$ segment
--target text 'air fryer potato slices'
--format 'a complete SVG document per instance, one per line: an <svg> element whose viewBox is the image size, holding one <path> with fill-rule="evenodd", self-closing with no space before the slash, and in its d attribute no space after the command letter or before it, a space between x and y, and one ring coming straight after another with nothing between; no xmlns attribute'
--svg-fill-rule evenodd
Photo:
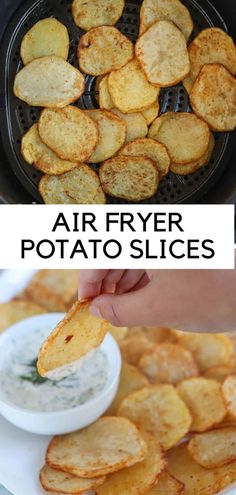
<svg viewBox="0 0 236 495"><path fill-rule="evenodd" d="M113 417L105 417L100 419L91 425L79 431L66 435L54 437L49 445L46 456L46 462L50 467L70 473L83 478L88 478L105 475L141 462L145 457L147 453L147 446L138 429L127 418Z"/></svg>
<svg viewBox="0 0 236 495"><path fill-rule="evenodd" d="M118 409L118 415L127 417L141 428L153 434L157 440L162 444L165 449L171 448L187 434L190 428L192 419L189 410L172 385L163 384L165 385L159 385L146 387L130 394L123 400Z"/></svg>
<svg viewBox="0 0 236 495"><path fill-rule="evenodd" d="M6 303L0 303L0 332L1 332L10 326L17 322L25 319L31 316L39 314L45 313L45 309L38 304L30 301L20 300L10 301Z"/></svg>
<svg viewBox="0 0 236 495"><path fill-rule="evenodd" d="M51 17L39 21L29 30L23 38L21 45L20 52L24 65L28 65L32 60L47 56L57 56L67 60L69 51L69 44L70 42L67 28L60 22L56 19Z"/></svg>
<svg viewBox="0 0 236 495"><path fill-rule="evenodd" d="M134 50L132 42L117 29L109 26L103 26L92 29L80 38L78 48L78 55L79 65L82 71L93 76L98 76L120 68L129 62L133 57Z"/></svg>
<svg viewBox="0 0 236 495"><path fill-rule="evenodd" d="M158 171L161 178L167 174L169 170L170 164L170 158L166 148L162 143L160 143L153 139L149 138L143 139L137 139L129 143L120 149L119 155L132 156L144 156L153 160L156 165Z"/></svg>
<svg viewBox="0 0 236 495"><path fill-rule="evenodd" d="M144 33L153 23L157 21L164 20L172 21L183 33L187 41L190 36L192 32L193 28L193 23L189 12L187 8L178 0L143 0L140 12L140 34Z"/></svg>
<svg viewBox="0 0 236 495"><path fill-rule="evenodd" d="M146 432L140 431L141 434L147 445L147 455L143 461L131 467L116 472L108 476L105 481L104 484L96 489L96 495L133 495L149 493L149 490L154 484L166 466L166 462L162 447L160 445L153 436Z"/></svg>
<svg viewBox="0 0 236 495"><path fill-rule="evenodd" d="M125 4L125 0L116 0L115 2L112 0L87 0L86 2L83 0L74 0L72 6L72 12L75 24L83 30L87 31L95 27L106 25L114 25L118 21L122 14Z"/></svg>
<svg viewBox="0 0 236 495"><path fill-rule="evenodd" d="M159 183L158 172L153 161L145 157L135 157L117 156L103 163L100 167L99 174L102 187L105 193L112 196L125 199L129 201L140 201L149 198L155 194Z"/></svg>
<svg viewBox="0 0 236 495"><path fill-rule="evenodd" d="M224 465L236 460L236 427L229 427L225 428L221 428L197 435L190 439L188 446L188 451L197 463L206 468L212 468Z"/></svg>
<svg viewBox="0 0 236 495"><path fill-rule="evenodd" d="M110 111L116 115L118 116L125 122L126 126L126 137L125 141L126 143L132 141L133 139L145 137L146 136L148 132L148 128L147 123L145 118L141 112L135 113L125 114L121 112L118 109L114 108Z"/></svg>
<svg viewBox="0 0 236 495"><path fill-rule="evenodd" d="M46 465L40 470L40 482L43 488L46 492L61 493L71 495L81 495L90 490L94 489L105 481L105 477L100 477L89 479L84 479L65 472L56 470Z"/></svg>
<svg viewBox="0 0 236 495"><path fill-rule="evenodd" d="M90 157L88 162L93 163L98 163L103 161L115 155L120 148L124 144L126 135L126 126L125 122L111 112L104 110L97 110L87 110L86 113L92 120L94 120L98 127L99 139L96 148Z"/></svg>
<svg viewBox="0 0 236 495"><path fill-rule="evenodd" d="M181 32L172 22L166 21L159 21L154 24L137 40L135 48L135 53L138 60L147 77L149 82L160 87L166 87L174 85L181 81L188 75L190 68L189 58L187 49L186 40Z"/></svg>
<svg viewBox="0 0 236 495"><path fill-rule="evenodd" d="M80 71L61 58L54 56L47 56L34 60L17 73L14 84L14 92L15 96L32 106L49 107L53 107L62 108L79 99L84 91L85 85L84 78Z"/></svg>
<svg viewBox="0 0 236 495"><path fill-rule="evenodd" d="M223 65L217 64L209 64L203 66L196 80L190 93L190 102L194 112L200 117L208 123L212 130L222 132L234 130L236 123L236 80L232 75Z"/></svg>
<svg viewBox="0 0 236 495"><path fill-rule="evenodd" d="M73 106L69 106L62 109L45 109L41 114L38 128L40 137L44 143L56 153L62 160L77 161L87 161L97 146L99 134L98 133L98 126L87 114L78 108Z"/></svg>
<svg viewBox="0 0 236 495"><path fill-rule="evenodd" d="M182 495L184 492L184 484L171 475L166 471L164 471L160 476L157 481L156 485L148 492L148 495Z"/></svg>
<svg viewBox="0 0 236 495"><path fill-rule="evenodd" d="M50 372L56 369L67 365L81 358L93 349L98 347L102 342L105 336L107 329L107 323L103 320L96 317L91 314L89 308L91 303L87 302L82 303L76 302L69 311L63 320L57 326L49 336L42 346L39 353L37 367L41 376L45 376Z"/></svg>
<svg viewBox="0 0 236 495"><path fill-rule="evenodd" d="M222 386L222 391L225 402L229 413L231 418L236 419L236 375L229 375L225 380Z"/></svg>

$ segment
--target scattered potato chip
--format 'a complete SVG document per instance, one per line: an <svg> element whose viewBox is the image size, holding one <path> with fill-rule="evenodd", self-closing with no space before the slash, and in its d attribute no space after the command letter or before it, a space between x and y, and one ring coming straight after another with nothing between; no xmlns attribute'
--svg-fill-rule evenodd
<svg viewBox="0 0 236 495"><path fill-rule="evenodd" d="M53 469L46 465L40 470L40 482L44 490L48 492L68 494L69 495L78 495L83 494L89 490L93 489L104 483L106 477L99 477L91 479L86 479L80 478L71 474Z"/></svg>
<svg viewBox="0 0 236 495"><path fill-rule="evenodd" d="M210 368L207 369L204 373L204 377L206 378L213 379L220 382L221 383L223 383L225 379L228 376L233 374L236 373L236 369L233 368L229 366L223 365L221 366L214 366Z"/></svg>
<svg viewBox="0 0 236 495"><path fill-rule="evenodd" d="M133 60L120 69L115 71L111 72L108 78L108 84L109 92L116 108L117 108L124 113L129 113L142 111L149 107L156 102L159 95L160 90L149 83L137 60L133 58Z"/></svg>
<svg viewBox="0 0 236 495"><path fill-rule="evenodd" d="M147 446L140 433L133 423L124 418L112 417L104 417L82 430L66 435L54 437L49 445L46 456L46 461L49 466L75 475L80 477L87 478L105 475L121 469L129 467L141 462L145 457L147 453Z"/></svg>
<svg viewBox="0 0 236 495"><path fill-rule="evenodd" d="M184 379L187 378L198 375L198 370L192 355L188 350L177 344L169 343L161 343L156 345L154 349L143 354L138 364L139 369L147 376L151 383L166 383L175 384Z"/></svg>
<svg viewBox="0 0 236 495"><path fill-rule="evenodd" d="M80 38L78 48L78 55L79 65L82 71L88 74L95 76L102 75L121 68L129 62L133 57L134 50L132 42L117 29L115 27L107 26L101 26L92 29Z"/></svg>
<svg viewBox="0 0 236 495"><path fill-rule="evenodd" d="M113 336L118 343L126 337L128 333L128 327L118 327L114 326L109 323L107 331Z"/></svg>
<svg viewBox="0 0 236 495"><path fill-rule="evenodd" d="M210 380L203 377L195 377L184 380L177 385L177 390L180 396L189 409L192 417L191 431L203 432L216 425L221 422L227 413L222 394L220 384L214 380Z"/></svg>
<svg viewBox="0 0 236 495"><path fill-rule="evenodd" d="M98 89L99 93L99 104L100 108L105 108L103 109L111 110L114 106L114 104L111 98L111 97L108 86L108 75L105 75L99 83Z"/></svg>
<svg viewBox="0 0 236 495"><path fill-rule="evenodd" d="M17 322L38 314L41 314L45 312L45 309L41 306L35 303L30 301L20 300L13 300L6 303L0 303L0 333L10 326Z"/></svg>
<svg viewBox="0 0 236 495"><path fill-rule="evenodd" d="M141 139L136 139L122 147L118 155L133 156L144 156L151 159L155 163L160 176L161 177L165 176L168 173L170 165L170 158L166 148L163 144L159 143L155 140L150 138L145 138Z"/></svg>
<svg viewBox="0 0 236 495"><path fill-rule="evenodd" d="M144 32L155 22L161 20L166 20L171 21L182 31L187 41L190 36L192 32L193 28L193 23L189 12L187 8L178 0L143 0L140 13L140 35Z"/></svg>
<svg viewBox="0 0 236 495"><path fill-rule="evenodd" d="M15 96L32 106L47 107L53 107L62 108L78 100L84 91L85 85L84 78L80 71L68 63L60 57L52 56L46 56L32 61L17 73L14 84L14 92Z"/></svg>
<svg viewBox="0 0 236 495"><path fill-rule="evenodd" d="M149 491L147 495L182 495L184 492L184 484L168 473L168 471L164 471L160 476L157 481L156 485Z"/></svg>
<svg viewBox="0 0 236 495"><path fill-rule="evenodd" d="M135 202L147 199L151 197L156 193L159 183L158 172L153 161L145 157L134 157L118 156L104 162L100 167L99 173L103 191L109 195L127 200L133 202Z"/></svg>
<svg viewBox="0 0 236 495"><path fill-rule="evenodd" d="M147 124L148 125L149 125L157 118L159 111L159 104L158 99L156 102L149 107L142 111L142 113L146 120Z"/></svg>
<svg viewBox="0 0 236 495"><path fill-rule="evenodd" d="M202 466L206 468L210 468L219 467L234 461L236 458L236 427L229 427L227 428L222 428L196 435L190 439L188 446L188 450L195 461Z"/></svg>
<svg viewBox="0 0 236 495"><path fill-rule="evenodd" d="M82 0L74 0L72 6L72 12L75 24L83 30L88 31L93 28L100 26L104 26L113 25L118 21L122 14L124 8L125 2L124 0L116 0L115 2L111 0L89 0L85 2Z"/></svg>
<svg viewBox="0 0 236 495"><path fill-rule="evenodd" d="M81 358L91 350L98 347L102 342L105 336L107 329L107 325L105 321L96 317L91 314L89 309L90 303L86 302L82 303L76 301L65 317L56 327L43 344L39 353L37 367L41 376L46 376L48 372L69 364Z"/></svg>
<svg viewBox="0 0 236 495"><path fill-rule="evenodd" d="M106 204L106 198L101 186L97 173L86 164L80 163L77 167L70 171L59 176L52 176L46 175L40 180L39 187L39 191L43 199L46 204Z"/></svg>
<svg viewBox="0 0 236 495"><path fill-rule="evenodd" d="M186 76L183 80L182 83L185 89L188 94L190 93L193 86L193 81L190 76Z"/></svg>
<svg viewBox="0 0 236 495"><path fill-rule="evenodd" d="M165 342L170 342L175 343L176 339L175 330L171 328L159 327L144 327L143 330L145 337L152 342L158 343Z"/></svg>
<svg viewBox="0 0 236 495"><path fill-rule="evenodd" d="M137 493L142 494L146 493L153 485L158 477L166 466L166 462L162 448L153 436L147 433L141 431L142 436L146 442L148 450L146 458L140 463L126 469L121 470L110 475L106 479L103 485L96 489L96 495L137 495Z"/></svg>
<svg viewBox="0 0 236 495"><path fill-rule="evenodd" d="M213 150L215 146L215 140L212 133L210 135L210 139L209 144L207 150L200 159L196 160L189 164L180 165L172 163L170 167L170 170L174 173L181 175L187 175L196 171L200 168L206 165L207 165L210 160Z"/></svg>
<svg viewBox="0 0 236 495"><path fill-rule="evenodd" d="M121 112L117 109L113 107L112 111L115 115L119 116L126 124L126 137L125 141L126 143L132 141L137 138L142 138L146 136L148 132L148 129L146 120L141 112L137 113L125 114Z"/></svg>
<svg viewBox="0 0 236 495"><path fill-rule="evenodd" d="M147 77L149 82L160 87L165 87L172 86L183 80L188 75L190 68L189 59L186 42L184 36L174 23L165 20L154 23L137 41L135 48L135 53L138 60Z"/></svg>
<svg viewBox="0 0 236 495"><path fill-rule="evenodd" d="M222 391L225 402L229 413L231 418L236 419L236 375L231 375L227 377L223 383L222 387Z"/></svg>
<svg viewBox="0 0 236 495"><path fill-rule="evenodd" d="M99 133L99 138L98 143L95 150L90 157L88 161L90 163L98 163L103 161L113 156L121 147L124 144L126 136L126 125L123 120L119 118L111 112L104 110L87 110L86 113L97 124Z"/></svg>
<svg viewBox="0 0 236 495"><path fill-rule="evenodd" d="M180 398L174 387L170 385L165 384L147 387L130 394L122 401L118 410L118 415L127 417L141 428L153 434L161 443L165 449L171 448L187 434L190 428L192 420L188 408Z"/></svg>
<svg viewBox="0 0 236 495"><path fill-rule="evenodd" d="M47 56L57 56L67 60L69 52L69 44L70 42L67 28L60 22L56 19L51 17L50 18L46 18L39 21L29 30L23 38L21 45L20 52L24 65L28 65L32 60Z"/></svg>
<svg viewBox="0 0 236 495"><path fill-rule="evenodd" d="M123 358L126 362L130 364L137 365L141 357L144 353L153 349L155 345L147 339L144 334L140 335L127 336L120 344L120 348Z"/></svg>
<svg viewBox="0 0 236 495"><path fill-rule="evenodd" d="M62 109L45 109L41 114L38 128L40 137L44 143L58 155L62 160L79 161L87 161L96 148L98 141L98 128L96 123L83 111L73 106L69 106Z"/></svg>
<svg viewBox="0 0 236 495"><path fill-rule="evenodd" d="M222 132L233 130L236 125L236 80L232 75L223 65L217 64L210 64L202 67L190 93L190 102L194 112L200 117L208 123L212 130Z"/></svg>

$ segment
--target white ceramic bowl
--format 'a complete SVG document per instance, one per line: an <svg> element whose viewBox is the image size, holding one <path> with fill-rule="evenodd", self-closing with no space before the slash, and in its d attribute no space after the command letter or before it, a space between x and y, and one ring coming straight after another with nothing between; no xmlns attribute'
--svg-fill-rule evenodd
<svg viewBox="0 0 236 495"><path fill-rule="evenodd" d="M90 424L95 421L105 412L112 402L116 394L119 384L121 365L121 357L118 345L113 337L108 333L100 347L106 355L108 360L108 375L106 385L98 395L82 405L61 411L45 412L32 411L21 408L8 401L3 392L0 388L0 413L9 421L16 426L28 432L47 435L64 434L80 429ZM23 340L29 332L33 332L40 328L45 328L53 329L63 317L64 313L51 313L47 314L38 315L22 321L8 328L4 333L0 335L0 368L7 351L17 339Z"/></svg>

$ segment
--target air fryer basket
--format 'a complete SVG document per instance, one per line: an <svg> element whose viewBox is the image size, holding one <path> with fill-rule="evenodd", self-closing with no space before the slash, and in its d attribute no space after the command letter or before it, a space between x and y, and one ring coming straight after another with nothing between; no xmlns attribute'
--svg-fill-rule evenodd
<svg viewBox="0 0 236 495"><path fill-rule="evenodd" d="M10 167L17 180L15 187L25 190L27 202L43 202L38 192L38 183L42 174L31 166L26 164L20 153L20 145L22 136L39 117L41 109L29 106L15 97L13 93L13 85L15 76L22 66L19 51L21 40L30 27L40 19L51 16L55 17L66 25L70 34L70 47L69 62L78 68L77 53L78 39L84 32L77 28L73 21L71 13L71 0L29 0L24 2L13 16L6 30L1 43L0 62L1 71L0 78L0 84L3 91L0 103L0 126L3 150L6 157L4 167ZM156 204L191 203L203 201L207 192L212 188L224 172L228 164L229 158L232 153L235 133L215 133L216 142L214 151L209 164L193 174L184 177L170 173L161 182L157 194L145 203ZM193 37L204 28L211 26L216 26L228 31L226 26L218 11L206 0L182 0L192 15L194 26ZM160 112L173 111L190 111L187 94L182 85L182 83L174 87L162 89L160 99ZM126 1L125 9L122 17L117 24L118 28L135 43L139 28L139 15L141 0ZM95 78L91 76L86 76L86 90L84 94L76 104L82 109L98 107L95 89ZM125 201L108 197L108 203L125 203ZM99 167L94 165L95 170Z"/></svg>

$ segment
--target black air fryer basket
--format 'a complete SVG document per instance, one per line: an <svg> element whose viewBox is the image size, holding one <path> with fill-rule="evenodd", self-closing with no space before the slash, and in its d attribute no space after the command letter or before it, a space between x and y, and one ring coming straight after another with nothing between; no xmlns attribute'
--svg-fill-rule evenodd
<svg viewBox="0 0 236 495"><path fill-rule="evenodd" d="M22 136L39 117L40 109L31 107L16 98L13 94L13 86L15 75L22 65L20 59L19 50L21 41L25 33L39 20L46 17L53 16L66 25L69 31L71 40L69 60L74 66L78 66L77 57L77 47L79 38L84 32L77 28L73 21L71 13L71 0L28 0L24 1L10 0L0 0L2 7L0 25L1 44L0 57L0 201L4 203L37 203L42 201L38 191L38 182L42 174L31 166L26 164L20 153L20 144ZM236 166L235 133L215 133L216 145L209 164L191 175L183 177L169 173L160 184L157 194L147 202L152 204L195 203L236 203ZM228 31L224 18L230 17L228 9L232 8L232 17L234 13L234 1L224 0L224 12L220 14L208 0L182 0L191 13L194 23L193 37L205 27L216 26ZM183 86L180 84L174 87L162 89L160 99L160 112L171 111L189 111L188 98ZM139 15L141 0L128 0L122 17L117 24L118 28L135 43L139 28ZM80 108L84 109L97 107L95 88L95 77L86 76L86 91L77 103ZM112 198L108 198L109 203L125 203L125 201ZM222 1L218 0L221 5L222 11Z"/></svg>

